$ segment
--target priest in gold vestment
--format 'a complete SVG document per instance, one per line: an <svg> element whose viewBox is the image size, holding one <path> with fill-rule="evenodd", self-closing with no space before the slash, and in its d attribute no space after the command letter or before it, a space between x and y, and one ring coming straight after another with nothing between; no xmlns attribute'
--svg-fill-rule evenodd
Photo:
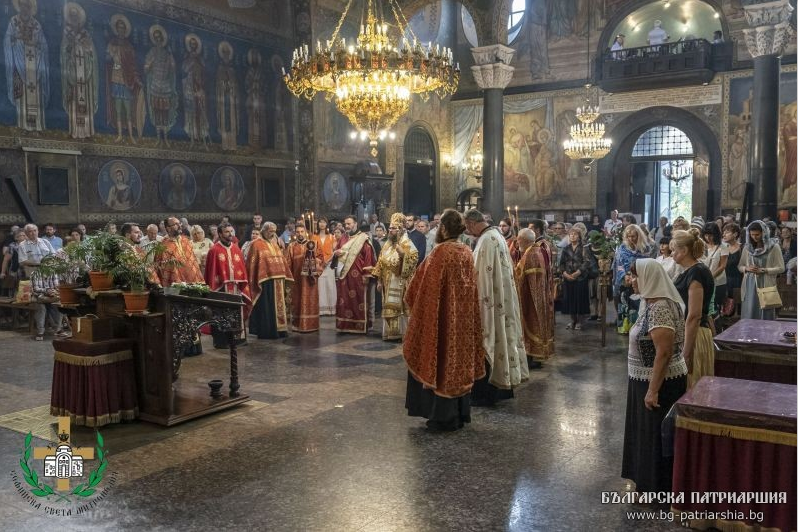
<svg viewBox="0 0 798 532"><path fill-rule="evenodd" d="M408 237L405 231L405 215L396 212L391 218L388 238L382 249L376 265L371 274L378 280L378 287L382 292L382 311L383 325L382 336L383 340L401 340L405 332L408 313L404 300L405 291L410 279L415 272L418 260L418 251Z"/></svg>

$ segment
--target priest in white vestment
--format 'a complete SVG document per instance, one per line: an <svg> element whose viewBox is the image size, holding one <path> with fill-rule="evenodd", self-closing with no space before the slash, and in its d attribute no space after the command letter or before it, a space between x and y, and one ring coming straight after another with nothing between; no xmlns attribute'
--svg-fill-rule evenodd
<svg viewBox="0 0 798 532"><path fill-rule="evenodd" d="M478 381L472 393L472 404L489 406L503 398L512 397L511 389L529 378L529 369L523 341L519 302L513 274L513 265L506 242L498 229L487 224L483 214L474 208L465 213L465 222L468 233L477 238L474 256L477 273L481 320L483 331L483 343L486 353L486 362L489 367L486 382Z"/></svg>

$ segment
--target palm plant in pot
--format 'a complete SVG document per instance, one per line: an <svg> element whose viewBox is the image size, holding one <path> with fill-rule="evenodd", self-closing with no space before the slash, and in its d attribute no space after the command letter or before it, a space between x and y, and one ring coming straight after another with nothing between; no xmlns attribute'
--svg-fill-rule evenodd
<svg viewBox="0 0 798 532"><path fill-rule="evenodd" d="M58 277L59 300L63 304L76 304L80 301L74 289L80 287L79 280L83 271L86 267L83 251L76 245L69 245L54 254L44 257L36 270L37 275L44 277Z"/></svg>
<svg viewBox="0 0 798 532"><path fill-rule="evenodd" d="M89 273L92 289L96 291L109 290L115 288L113 271L125 249L125 241L121 236L104 231L99 231L83 240L80 245L90 267Z"/></svg>
<svg viewBox="0 0 798 532"><path fill-rule="evenodd" d="M163 251L164 246L154 241L142 251L128 244L125 244L114 265L110 272L115 280L124 288L123 294L126 311L130 313L141 313L147 309L149 298L149 288L157 283L151 260L154 255Z"/></svg>

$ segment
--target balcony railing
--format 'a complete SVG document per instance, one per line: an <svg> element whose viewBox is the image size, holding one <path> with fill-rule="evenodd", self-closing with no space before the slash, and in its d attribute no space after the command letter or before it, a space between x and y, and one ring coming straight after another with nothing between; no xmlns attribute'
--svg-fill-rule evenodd
<svg viewBox="0 0 798 532"><path fill-rule="evenodd" d="M713 44L704 39L694 39L656 45L633 48L616 51L608 51L598 61L599 83L603 90L610 92L618 92L707 83L713 78L715 72L730 69L733 47L733 43L723 43Z"/></svg>

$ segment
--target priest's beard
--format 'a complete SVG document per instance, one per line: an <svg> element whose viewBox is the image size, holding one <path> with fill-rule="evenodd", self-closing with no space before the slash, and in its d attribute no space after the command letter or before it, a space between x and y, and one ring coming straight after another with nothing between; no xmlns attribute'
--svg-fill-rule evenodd
<svg viewBox="0 0 798 532"><path fill-rule="evenodd" d="M394 235L395 234L389 234L388 237L388 242L395 244L397 243L399 239L399 235L398 234Z"/></svg>
<svg viewBox="0 0 798 532"><path fill-rule="evenodd" d="M349 236L354 236L358 233L358 229L357 228L347 232Z"/></svg>
<svg viewBox="0 0 798 532"><path fill-rule="evenodd" d="M512 230L508 230L507 232L501 231L503 236L505 239L509 239L512 235Z"/></svg>

